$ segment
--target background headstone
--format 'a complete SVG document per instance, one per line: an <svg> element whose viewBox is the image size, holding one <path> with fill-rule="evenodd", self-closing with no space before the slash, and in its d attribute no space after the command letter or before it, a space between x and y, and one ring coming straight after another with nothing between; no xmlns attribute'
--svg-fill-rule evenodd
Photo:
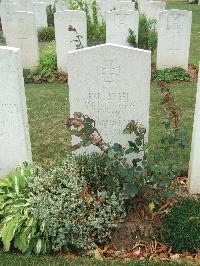
<svg viewBox="0 0 200 266"><path fill-rule="evenodd" d="M188 64L190 43L190 39L192 19L192 12L184 10L165 10L160 12L158 25L158 35L157 58L157 69L161 69L175 67L181 67L188 71Z"/></svg>
<svg viewBox="0 0 200 266"><path fill-rule="evenodd" d="M119 1L119 8L117 9L122 10L130 10L135 11L135 2L129 1Z"/></svg>
<svg viewBox="0 0 200 266"><path fill-rule="evenodd" d="M69 84L70 113L72 116L74 112L81 112L86 115L88 115L96 121L96 126L103 138L106 142L119 143L124 146L131 137L121 133L131 119L137 121L143 125L147 130L148 136L149 120L150 90L151 68L151 52L143 50L126 47L110 44L105 44L99 46L83 49L69 53L69 68L68 72ZM97 150L94 146L80 149L80 153L90 153ZM77 138L73 138L73 144L77 142Z"/></svg>
<svg viewBox="0 0 200 266"><path fill-rule="evenodd" d="M45 2L33 2L33 8L35 16L36 22L36 27L38 28L42 27L46 27L48 26L47 21L47 14L46 7L47 7Z"/></svg>
<svg viewBox="0 0 200 266"><path fill-rule="evenodd" d="M139 15L138 11L121 10L117 10L115 11L108 11L106 15L106 43L112 43L122 45L130 46L127 40L129 33L129 27L133 30L136 37L136 42L138 39L138 35L139 19Z"/></svg>
<svg viewBox="0 0 200 266"><path fill-rule="evenodd" d="M22 57L23 68L27 69L32 68L38 66L39 62L39 51L38 44L37 31L35 19L35 14L31 12L17 11L10 16L10 19L8 25L8 32L6 36L6 41L8 46L13 47L20 48Z"/></svg>
<svg viewBox="0 0 200 266"><path fill-rule="evenodd" d="M69 9L66 2L64 0L62 1L58 1L55 3L56 11L64 11Z"/></svg>
<svg viewBox="0 0 200 266"><path fill-rule="evenodd" d="M76 11L68 10L62 12L60 11L55 13L54 17L55 29L56 46L57 60L57 65L59 70L65 72L67 72L67 62L68 52L71 51L76 50L76 42L75 42L77 34L78 32L78 34L82 36L82 38L80 38L82 44L85 48L87 45L87 27L86 16L85 12L81 11ZM69 31L68 29L70 25L74 28L76 29L77 33L76 33L73 31Z"/></svg>
<svg viewBox="0 0 200 266"><path fill-rule="evenodd" d="M22 69L20 53L19 49L0 46L0 51L0 178L4 177L8 173L16 168L17 165L22 165L26 161L30 163L32 162L31 149L28 124L26 104L23 76L23 69Z"/></svg>
<svg viewBox="0 0 200 266"><path fill-rule="evenodd" d="M164 10L165 10L166 4L164 1L149 1L145 3L144 4L144 12L148 19L154 19L158 20L159 18L159 13Z"/></svg>
<svg viewBox="0 0 200 266"><path fill-rule="evenodd" d="M189 190L190 194L196 194L200 193L200 71L199 73L196 98L196 104L194 118L193 133L192 138L192 142L190 158L189 175L189 182L188 180Z"/></svg>

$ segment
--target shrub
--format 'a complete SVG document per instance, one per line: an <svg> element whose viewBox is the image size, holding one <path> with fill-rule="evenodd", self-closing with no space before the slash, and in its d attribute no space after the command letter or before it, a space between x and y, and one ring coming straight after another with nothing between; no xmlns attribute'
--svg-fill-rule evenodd
<svg viewBox="0 0 200 266"><path fill-rule="evenodd" d="M165 219L163 223L162 235L162 239L166 242L172 244L173 250L175 252L184 252L186 251L193 252L197 251L200 247L200 201L193 198L187 198L173 206L170 212Z"/></svg>
<svg viewBox="0 0 200 266"><path fill-rule="evenodd" d="M78 170L81 176L82 176L86 179L88 186L89 191L92 193L96 193L99 191L105 190L110 194L112 194L114 190L115 191L119 191L119 183L118 179L113 176L112 173L106 163L106 156L105 156L101 154L94 153L91 155L81 155L76 157L77 164L78 166Z"/></svg>
<svg viewBox="0 0 200 266"><path fill-rule="evenodd" d="M134 47L138 46L136 47L143 49L150 50L153 52L154 52L157 46L157 38L156 23L157 23L155 19L147 19L147 18L144 14L140 14L139 19L139 26L138 39L138 43L137 45L134 37L133 39L134 34L133 30L129 29L129 31L128 42Z"/></svg>
<svg viewBox="0 0 200 266"><path fill-rule="evenodd" d="M53 26L54 28L54 14L56 11L55 6L49 5L49 7L48 5L46 9L47 13L47 23L49 27Z"/></svg>
<svg viewBox="0 0 200 266"><path fill-rule="evenodd" d="M175 197L175 189L174 182L180 173L181 165L180 160L177 156L177 149L186 149L187 145L186 139L187 135L185 130L180 128L180 111L176 104L173 94L168 88L161 88L161 92L163 97L162 104L167 116L163 123L165 130L165 135L163 135L155 150L151 154L151 158L147 158L147 146L145 143L145 136L146 130L136 122L132 120L124 130L124 134L130 134L130 139L125 147L117 143L105 143L99 132L95 127L95 121L86 115L76 112L73 117L67 119L66 124L70 129L72 134L80 138L80 142L73 146L71 150L74 150L91 145L95 145L103 155L101 160L96 157L83 159L79 166L86 165L90 166L86 169L81 169L81 173L86 176L89 183L95 183L97 187L93 186L94 189L105 187L109 191L115 191L116 188L121 191L125 199L125 204L127 212L135 206L140 206L142 201L143 204L157 208L166 202L166 200ZM131 154L132 161L128 160Z"/></svg>
<svg viewBox="0 0 200 266"><path fill-rule="evenodd" d="M55 40L55 31L54 27L50 26L51 27L41 27L38 31L38 38L39 42L50 42L54 40Z"/></svg>
<svg viewBox="0 0 200 266"><path fill-rule="evenodd" d="M5 251L9 251L12 246L13 246L23 252L34 253L38 254L48 252L50 248L49 242L45 235L45 224L40 222L32 215L30 210L31 206L29 199L30 199L30 193L26 179L28 176L32 176L33 172L31 168L27 166L21 169L19 168L5 178L0 180L0 237L3 243Z"/></svg>
<svg viewBox="0 0 200 266"><path fill-rule="evenodd" d="M0 32L0 45L5 45L6 43L6 41L3 35L3 32Z"/></svg>
<svg viewBox="0 0 200 266"><path fill-rule="evenodd" d="M104 190L98 191L95 193L89 192L86 179L78 174L77 165L73 157L67 157L66 161L61 165L45 175L43 174L33 180L30 180L30 185L33 181L32 190L33 195L31 200L32 208L32 213L38 220L45 221L47 228L47 234L51 241L53 250L58 250L70 248L78 250L83 249L93 249L97 244L104 243L110 239L112 231L117 225L124 218L125 214L123 206L123 199L120 193L113 193L110 195Z"/></svg>
<svg viewBox="0 0 200 266"><path fill-rule="evenodd" d="M176 67L172 68L168 68L161 70L156 70L153 74L152 76L153 80L169 82L176 81L190 81L190 77L189 73L185 70L179 67Z"/></svg>
<svg viewBox="0 0 200 266"><path fill-rule="evenodd" d="M70 9L75 10L82 10L86 12L87 20L87 34L88 46L92 46L104 43L106 42L106 25L105 21L99 22L98 20L97 13L97 9L96 0L93 0L91 4L91 7L89 7L87 1L83 0L77 0L79 1L72 0L68 0L68 3L70 7Z"/></svg>
<svg viewBox="0 0 200 266"><path fill-rule="evenodd" d="M133 30L129 28L129 34L127 39L128 43L132 45L133 47L137 47L136 35L135 34Z"/></svg>

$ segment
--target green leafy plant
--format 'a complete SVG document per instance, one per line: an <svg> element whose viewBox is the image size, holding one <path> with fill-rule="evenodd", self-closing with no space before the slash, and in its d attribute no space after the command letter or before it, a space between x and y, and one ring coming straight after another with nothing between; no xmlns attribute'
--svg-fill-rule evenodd
<svg viewBox="0 0 200 266"><path fill-rule="evenodd" d="M174 81L190 81L190 77L189 73L185 70L179 67L176 67L172 68L168 68L161 70L156 70L153 74L152 76L153 80L160 81L164 81L168 83Z"/></svg>
<svg viewBox="0 0 200 266"><path fill-rule="evenodd" d="M54 14L56 11L55 6L53 5L49 5L49 7L48 5L46 9L47 13L47 23L49 27L54 27Z"/></svg>
<svg viewBox="0 0 200 266"><path fill-rule="evenodd" d="M114 190L115 191L119 191L119 184L118 179L113 177L112 173L107 165L106 160L106 156L96 153L91 154L93 155L80 155L76 157L76 160L78 167L79 174L85 178L87 182L89 191L92 193L97 193L98 191L105 190L110 194L112 194Z"/></svg>
<svg viewBox="0 0 200 266"><path fill-rule="evenodd" d="M175 252L187 252L185 251L193 252L197 252L200 247L200 201L193 198L186 198L174 205L169 213L165 218L162 225L162 240L168 243L172 244L173 250Z"/></svg>
<svg viewBox="0 0 200 266"><path fill-rule="evenodd" d="M63 163L45 174L43 171L41 175L38 171L38 177L34 177L34 180L30 180L30 184L32 193L32 198L31 202L32 206L31 212L38 220L45 221L48 238L50 239L53 250L72 249L78 250L87 249L93 249L98 244L106 243L111 237L111 233L124 218L125 214L123 203L123 197L119 191L109 195L106 190L97 191L95 193L89 190L87 180L83 177L79 175L78 167L75 158L68 156Z"/></svg>
<svg viewBox="0 0 200 266"><path fill-rule="evenodd" d="M34 175L33 174L32 170L28 165L23 168L19 168L15 171L10 174L5 178L0 180L0 237L3 243L5 251L9 251L12 245L24 253L46 253L49 249L49 243L45 236L45 221L41 224L31 213L31 209L29 189L27 184L26 177Z"/></svg>
<svg viewBox="0 0 200 266"><path fill-rule="evenodd" d="M5 45L6 43L6 41L3 35L3 32L0 31L0 45Z"/></svg>
<svg viewBox="0 0 200 266"><path fill-rule="evenodd" d="M136 35L135 35L133 30L129 28L129 34L127 39L128 43L132 45L133 47L137 47Z"/></svg>
<svg viewBox="0 0 200 266"><path fill-rule="evenodd" d="M106 42L106 24L104 20L100 21L98 20L97 11L97 7L96 0L91 1L91 6L88 5L87 1L83 0L67 0L68 4L72 10L81 10L86 12L87 20L87 30L88 46L92 46L104 43Z"/></svg>
<svg viewBox="0 0 200 266"><path fill-rule="evenodd" d="M162 104L167 116L163 124L167 132L165 136L162 136L161 142L156 151L152 152L151 160L147 161L147 147L145 143L145 136L146 130L134 121L131 121L124 130L124 134L130 134L131 139L128 143L128 147L123 147L117 143L113 145L105 143L95 126L95 121L89 117L84 115L81 113L74 113L74 117L67 119L67 125L71 130L71 134L72 134L80 138L80 142L73 146L72 149L74 150L91 145L95 145L104 155L104 161L106 165L106 172L110 173L111 175L110 179L116 180L123 194L127 201L127 207L130 208L130 203L139 204L141 202L149 204L152 203L156 206L158 206L168 198L173 197L175 192L172 184L180 172L180 168L179 159L173 155L177 149L184 149L186 146L186 132L180 128L179 122L180 120L180 113L172 93L168 88L163 87L160 89L163 96L163 100ZM130 164L128 158L132 153L132 161ZM102 175L101 183L104 178ZM103 185L107 186L106 181Z"/></svg>
<svg viewBox="0 0 200 266"><path fill-rule="evenodd" d="M153 54L157 46L157 38L156 23L157 23L155 19L147 19L147 18L144 14L140 14L139 19L139 27L138 38L138 42L137 44L134 37L134 33L132 29L129 29L129 32L128 41L133 47L137 47L142 49L151 50Z"/></svg>
<svg viewBox="0 0 200 266"><path fill-rule="evenodd" d="M41 42L50 42L54 40L55 40L55 31L54 27L50 26L51 27L41 27L38 31L38 41Z"/></svg>

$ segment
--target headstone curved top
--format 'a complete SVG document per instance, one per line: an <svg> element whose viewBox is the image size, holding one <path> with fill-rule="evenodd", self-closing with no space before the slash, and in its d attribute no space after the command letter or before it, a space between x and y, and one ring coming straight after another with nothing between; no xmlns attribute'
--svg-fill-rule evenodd
<svg viewBox="0 0 200 266"><path fill-rule="evenodd" d="M149 51L112 44L106 44L102 45L83 49L74 52L70 52L68 56L69 64L68 73L69 89L70 111L71 116L75 112L80 112L93 118L96 122L96 126L105 141L113 143L119 143L122 145L127 145L127 141L130 140L130 136L125 135L122 133L128 122L135 120L142 124L147 130L148 136L149 120L150 92L151 66L151 52ZM89 148L84 148L79 152L84 153L89 153L97 150L91 147ZM76 137L72 141L76 143Z"/></svg>

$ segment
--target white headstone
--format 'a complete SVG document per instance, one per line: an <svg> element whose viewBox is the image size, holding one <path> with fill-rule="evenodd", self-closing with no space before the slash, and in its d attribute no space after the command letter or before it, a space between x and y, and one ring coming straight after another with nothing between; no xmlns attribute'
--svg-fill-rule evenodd
<svg viewBox="0 0 200 266"><path fill-rule="evenodd" d="M33 12L33 5L32 0L15 0L15 1L17 5L17 11L22 11Z"/></svg>
<svg viewBox="0 0 200 266"><path fill-rule="evenodd" d="M166 2L162 1L149 1L145 3L144 4L144 12L148 19L154 19L158 20L159 19L159 15L161 11L165 10L166 4Z"/></svg>
<svg viewBox="0 0 200 266"><path fill-rule="evenodd" d="M58 1L55 3L56 11L64 11L69 9L66 2L64 0L62 1Z"/></svg>
<svg viewBox="0 0 200 266"><path fill-rule="evenodd" d="M99 0L97 1L96 2L97 7L98 21L101 22L106 20L106 5L105 1Z"/></svg>
<svg viewBox="0 0 200 266"><path fill-rule="evenodd" d="M146 4L144 3L151 1L149 0L137 0L138 6L138 11L139 9L140 13L144 13L145 9L144 5Z"/></svg>
<svg viewBox="0 0 200 266"><path fill-rule="evenodd" d="M137 11L121 10L117 10L115 11L111 11L107 12L106 19L106 42L108 43L112 43L122 45L130 46L127 40L129 33L129 32L130 27L134 32L137 42L138 40L138 36L139 18L139 14Z"/></svg>
<svg viewBox="0 0 200 266"><path fill-rule="evenodd" d="M46 3L44 2L34 2L33 4L33 8L35 16L36 22L36 27L38 28L42 27L46 27L48 26L47 22L47 18Z"/></svg>
<svg viewBox="0 0 200 266"><path fill-rule="evenodd" d="M8 33L6 36L6 41L8 46L19 48L21 49L23 67L26 69L32 68L38 66L39 62L39 50L38 45L37 32L35 18L35 14L31 12L17 11L11 16L10 15L10 20L8 26Z"/></svg>
<svg viewBox="0 0 200 266"><path fill-rule="evenodd" d="M83 47L87 47L87 27L86 16L85 12L81 11L77 11L67 10L69 11L65 11L61 12L61 11L55 13L54 17L55 31L56 45L57 61L57 65L59 70L65 72L67 72L67 62L68 52L71 51L76 50L77 38L77 34L80 35L80 40ZM69 26L71 26L76 29L77 33L73 31L69 31Z"/></svg>
<svg viewBox="0 0 200 266"><path fill-rule="evenodd" d="M188 64L190 43L190 39L192 18L192 12L183 10L165 10L160 12L158 25L158 35L157 58L157 69L161 69L175 67L181 67L188 71Z"/></svg>
<svg viewBox="0 0 200 266"><path fill-rule="evenodd" d="M119 8L117 9L122 10L128 10L135 11L135 2L129 1L119 1Z"/></svg>
<svg viewBox="0 0 200 266"><path fill-rule="evenodd" d="M0 0L2 1L1 4L1 21L3 33L3 34L5 38L8 31L7 28L8 28L8 24L10 20L10 16L15 12L16 12L17 6L17 4L12 2L13 1L4 0Z"/></svg>
<svg viewBox="0 0 200 266"><path fill-rule="evenodd" d="M111 44L104 44L102 45L83 49L69 53L69 68L68 72L69 84L70 113L72 116L74 112L80 112L93 118L96 122L96 126L103 138L106 142L119 143L124 146L127 145L127 141L130 140L130 136L125 135L121 132L131 120L139 121L147 130L148 136L149 120L150 90L151 68L151 52L133 48ZM83 148L80 152L85 152L89 153L97 150L93 147ZM77 143L77 139L73 138L73 144Z"/></svg>
<svg viewBox="0 0 200 266"><path fill-rule="evenodd" d="M192 138L192 142L190 158L189 173L189 181L188 179L189 190L190 194L195 194L200 193L200 71L199 74L198 83L197 87L196 104L194 118L193 133Z"/></svg>
<svg viewBox="0 0 200 266"><path fill-rule="evenodd" d="M4 177L8 173L16 168L17 165L22 165L26 161L30 163L32 162L31 149L28 124L27 114L25 93L24 89L23 72L21 61L20 53L19 49L15 48L5 47L1 46L0 49L0 178Z"/></svg>

